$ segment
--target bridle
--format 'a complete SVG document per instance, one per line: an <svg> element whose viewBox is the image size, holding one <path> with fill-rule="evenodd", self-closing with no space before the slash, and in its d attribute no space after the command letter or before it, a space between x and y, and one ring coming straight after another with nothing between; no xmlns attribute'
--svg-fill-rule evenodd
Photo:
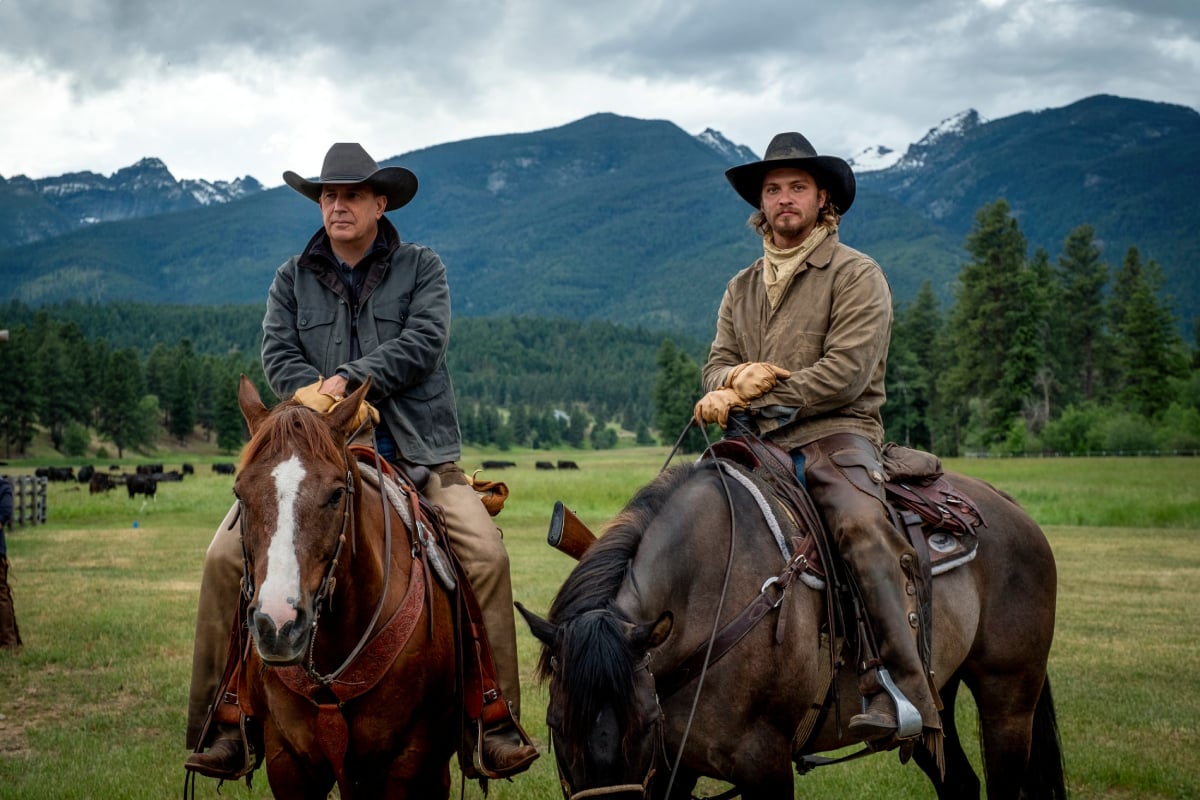
<svg viewBox="0 0 1200 800"><path fill-rule="evenodd" d="M371 619L355 647L337 668L330 673L322 675L315 668L315 647L319 619L323 608L329 605L336 587L336 573L347 538L347 530L350 534L352 556L356 551L357 519L355 513L355 496L359 490L351 464L351 457L347 444L343 442L342 455L346 478L346 490L343 500L342 521L334 554L327 565L320 585L313 599L313 617L309 642L308 662L305 669L310 678L321 685L331 685L351 665L370 641L387 599L391 571L389 565L392 543L392 528L386 493L380 492L383 509L385 540L383 555L383 585ZM237 520L239 524L243 566L242 592L247 604L251 602L255 591L250 560L246 547L244 503L239 496L238 503ZM374 450L375 468L382 473L378 451Z"/></svg>
<svg viewBox="0 0 1200 800"><path fill-rule="evenodd" d="M630 783L599 787L575 791L568 777L564 772L560 763L556 757L556 767L558 772L561 791L565 800L582 800L620 794L637 793L639 797L646 797L650 784L656 773L657 758L652 758L646 775L641 783ZM656 694L655 703L658 713L651 725L658 729L655 737L664 756L666 755L664 732L664 716ZM647 670L653 683L653 674L649 671L650 653L646 653L645 658L635 671ZM551 730L550 735L552 748L554 745L554 734Z"/></svg>

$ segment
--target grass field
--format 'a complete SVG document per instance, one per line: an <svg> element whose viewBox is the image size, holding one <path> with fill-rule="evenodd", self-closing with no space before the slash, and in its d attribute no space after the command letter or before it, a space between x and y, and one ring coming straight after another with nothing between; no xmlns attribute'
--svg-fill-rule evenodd
<svg viewBox="0 0 1200 800"><path fill-rule="evenodd" d="M123 491L94 497L77 485L51 484L47 525L17 530L9 536L10 578L25 646L18 654L0 653L0 798L179 798L183 787L184 719L196 598L204 549L230 500L231 477L214 475L204 466L182 483L160 485L156 501L130 500ZM1058 624L1050 668L1072 795L1077 798L1200 798L1200 632L1193 598L1200 592L1200 459L952 460L947 467L986 479L1017 497L1046 530L1059 562ZM526 605L543 614L573 562L544 543L551 504L561 498L596 530L663 466L665 448L593 452L468 454L462 465L470 471L482 458L501 457L519 462L516 468L488 475L507 481L513 494L500 518L512 561L515 596ZM933 792L915 765L901 766L893 753L823 769L796 780L797 796L841 798L930 798ZM561 796L550 756L515 781L492 784L490 798L550 800ZM525 721L534 737L545 743L545 691L533 683L534 640L520 624L519 643L525 687ZM270 797L264 773L252 788L201 780L197 797ZM536 472L533 461L561 457L578 461L580 471ZM973 709L966 694L959 701L960 730L974 732ZM484 796L473 783L464 790L467 798ZM703 784L702 791L712 795L726 786ZM10 461L7 472L32 471Z"/></svg>

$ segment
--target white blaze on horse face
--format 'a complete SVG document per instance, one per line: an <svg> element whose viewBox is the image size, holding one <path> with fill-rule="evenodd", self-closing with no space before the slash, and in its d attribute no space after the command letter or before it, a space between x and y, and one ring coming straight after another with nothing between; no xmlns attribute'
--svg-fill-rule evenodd
<svg viewBox="0 0 1200 800"><path fill-rule="evenodd" d="M277 526L272 536L267 555L267 574L259 593L260 612L273 620L278 631L287 621L294 621L296 617L295 605L300 599L300 570L296 549L296 508L301 484L307 472L298 458L294 455L276 466L271 473L275 481L277 508Z"/></svg>

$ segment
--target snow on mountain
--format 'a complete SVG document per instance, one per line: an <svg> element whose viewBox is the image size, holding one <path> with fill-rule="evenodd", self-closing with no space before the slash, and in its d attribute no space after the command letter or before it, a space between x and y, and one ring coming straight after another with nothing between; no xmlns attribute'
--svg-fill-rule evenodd
<svg viewBox="0 0 1200 800"><path fill-rule="evenodd" d="M738 165L759 160L758 156L748 147L731 142L718 131L711 128L707 128L699 134L695 138L718 153L725 160L731 165Z"/></svg>

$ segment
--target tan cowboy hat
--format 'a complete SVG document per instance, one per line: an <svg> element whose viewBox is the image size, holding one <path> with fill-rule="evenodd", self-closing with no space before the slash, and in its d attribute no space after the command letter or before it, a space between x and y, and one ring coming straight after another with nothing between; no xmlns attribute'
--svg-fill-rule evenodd
<svg viewBox="0 0 1200 800"><path fill-rule="evenodd" d="M319 203L323 186L333 184L369 184L376 193L387 197L386 211L391 211L406 205L416 194L418 182L414 173L402 167L389 167L381 168L359 143L337 143L331 146L325 157L319 180L310 181L291 171L284 171L283 179L289 186L310 199Z"/></svg>
<svg viewBox="0 0 1200 800"><path fill-rule="evenodd" d="M725 173L727 179L740 196L756 209L760 209L763 179L770 170L785 168L801 169L812 174L820 187L826 190L840 213L844 214L852 205L856 190L856 182L852 169L846 161L835 156L819 156L807 139L798 132L777 133L768 146L763 160L730 168Z"/></svg>

